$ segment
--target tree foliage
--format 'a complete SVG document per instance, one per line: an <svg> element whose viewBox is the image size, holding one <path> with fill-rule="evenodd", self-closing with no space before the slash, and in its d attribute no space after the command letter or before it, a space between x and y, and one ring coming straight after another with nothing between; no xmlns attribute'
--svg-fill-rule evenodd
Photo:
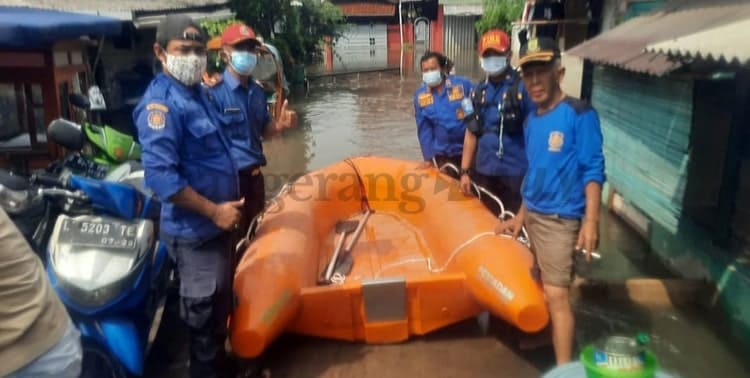
<svg viewBox="0 0 750 378"><path fill-rule="evenodd" d="M200 25L204 32L208 35L209 39L220 36L228 25L238 22L234 17L226 20L204 20ZM222 61L218 52L209 52L207 59L208 64L207 69L209 73L220 72L224 71L225 65L223 61Z"/></svg>
<svg viewBox="0 0 750 378"><path fill-rule="evenodd" d="M523 12L525 0L483 0L483 16L475 24L476 30L480 35L493 28L500 28L510 34L512 22L519 20Z"/></svg>
<svg viewBox="0 0 750 378"><path fill-rule="evenodd" d="M231 18L226 20L207 20L203 21L200 25L204 30L209 37L209 39L215 37L220 36L228 25L238 22L235 18Z"/></svg>
<svg viewBox="0 0 750 378"><path fill-rule="evenodd" d="M231 5L236 14L237 18L252 27L256 32L275 45L280 51L286 64L311 63L320 58L322 52L321 41L327 36L337 38L342 31L345 20L343 13L339 8L329 2L322 2L318 0L300 0L301 6L291 6L292 2L288 0L232 0Z"/></svg>

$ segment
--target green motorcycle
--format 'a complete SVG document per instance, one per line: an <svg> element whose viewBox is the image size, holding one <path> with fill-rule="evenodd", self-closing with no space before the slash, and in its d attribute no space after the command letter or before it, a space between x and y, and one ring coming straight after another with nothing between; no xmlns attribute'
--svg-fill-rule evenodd
<svg viewBox="0 0 750 378"><path fill-rule="evenodd" d="M108 125L99 125L86 121L80 125L82 142L80 150L82 155L98 163L112 168L127 161L140 160L141 156L141 147L135 140L133 136L122 132ZM93 111L97 110L98 105L92 103L87 97L81 94L72 94L70 97L71 104L77 108L88 111Z"/></svg>

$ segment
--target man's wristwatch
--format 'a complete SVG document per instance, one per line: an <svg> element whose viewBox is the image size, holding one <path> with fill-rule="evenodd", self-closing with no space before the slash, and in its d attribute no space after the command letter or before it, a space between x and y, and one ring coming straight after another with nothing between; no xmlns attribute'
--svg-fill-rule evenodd
<svg viewBox="0 0 750 378"><path fill-rule="evenodd" d="M461 176L465 175L469 175L470 173L470 169L468 168L461 168L460 170L460 174Z"/></svg>

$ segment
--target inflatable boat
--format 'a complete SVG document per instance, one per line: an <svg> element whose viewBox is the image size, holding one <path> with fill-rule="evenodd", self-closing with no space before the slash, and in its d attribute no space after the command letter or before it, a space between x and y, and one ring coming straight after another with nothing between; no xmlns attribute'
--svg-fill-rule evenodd
<svg viewBox="0 0 750 378"><path fill-rule="evenodd" d="M306 174L281 190L257 221L250 241L240 249L242 257L237 264L234 280L235 307L230 320L230 335L233 352L243 358L257 357L280 334L288 332L324 338L372 343L402 342L413 335L422 335L477 315L485 310L526 332L538 332L548 323L548 314L541 287L533 275L533 257L524 242L493 233L498 220L475 197L463 196L455 180L435 169L418 169L418 163L377 157L358 157Z"/></svg>

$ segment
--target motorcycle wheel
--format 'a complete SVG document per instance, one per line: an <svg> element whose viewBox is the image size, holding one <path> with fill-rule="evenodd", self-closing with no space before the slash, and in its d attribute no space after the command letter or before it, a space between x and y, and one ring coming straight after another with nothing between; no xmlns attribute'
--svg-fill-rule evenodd
<svg viewBox="0 0 750 378"><path fill-rule="evenodd" d="M127 378L129 375L123 365L112 356L103 348L97 344L87 340L82 340L83 357L81 378Z"/></svg>

